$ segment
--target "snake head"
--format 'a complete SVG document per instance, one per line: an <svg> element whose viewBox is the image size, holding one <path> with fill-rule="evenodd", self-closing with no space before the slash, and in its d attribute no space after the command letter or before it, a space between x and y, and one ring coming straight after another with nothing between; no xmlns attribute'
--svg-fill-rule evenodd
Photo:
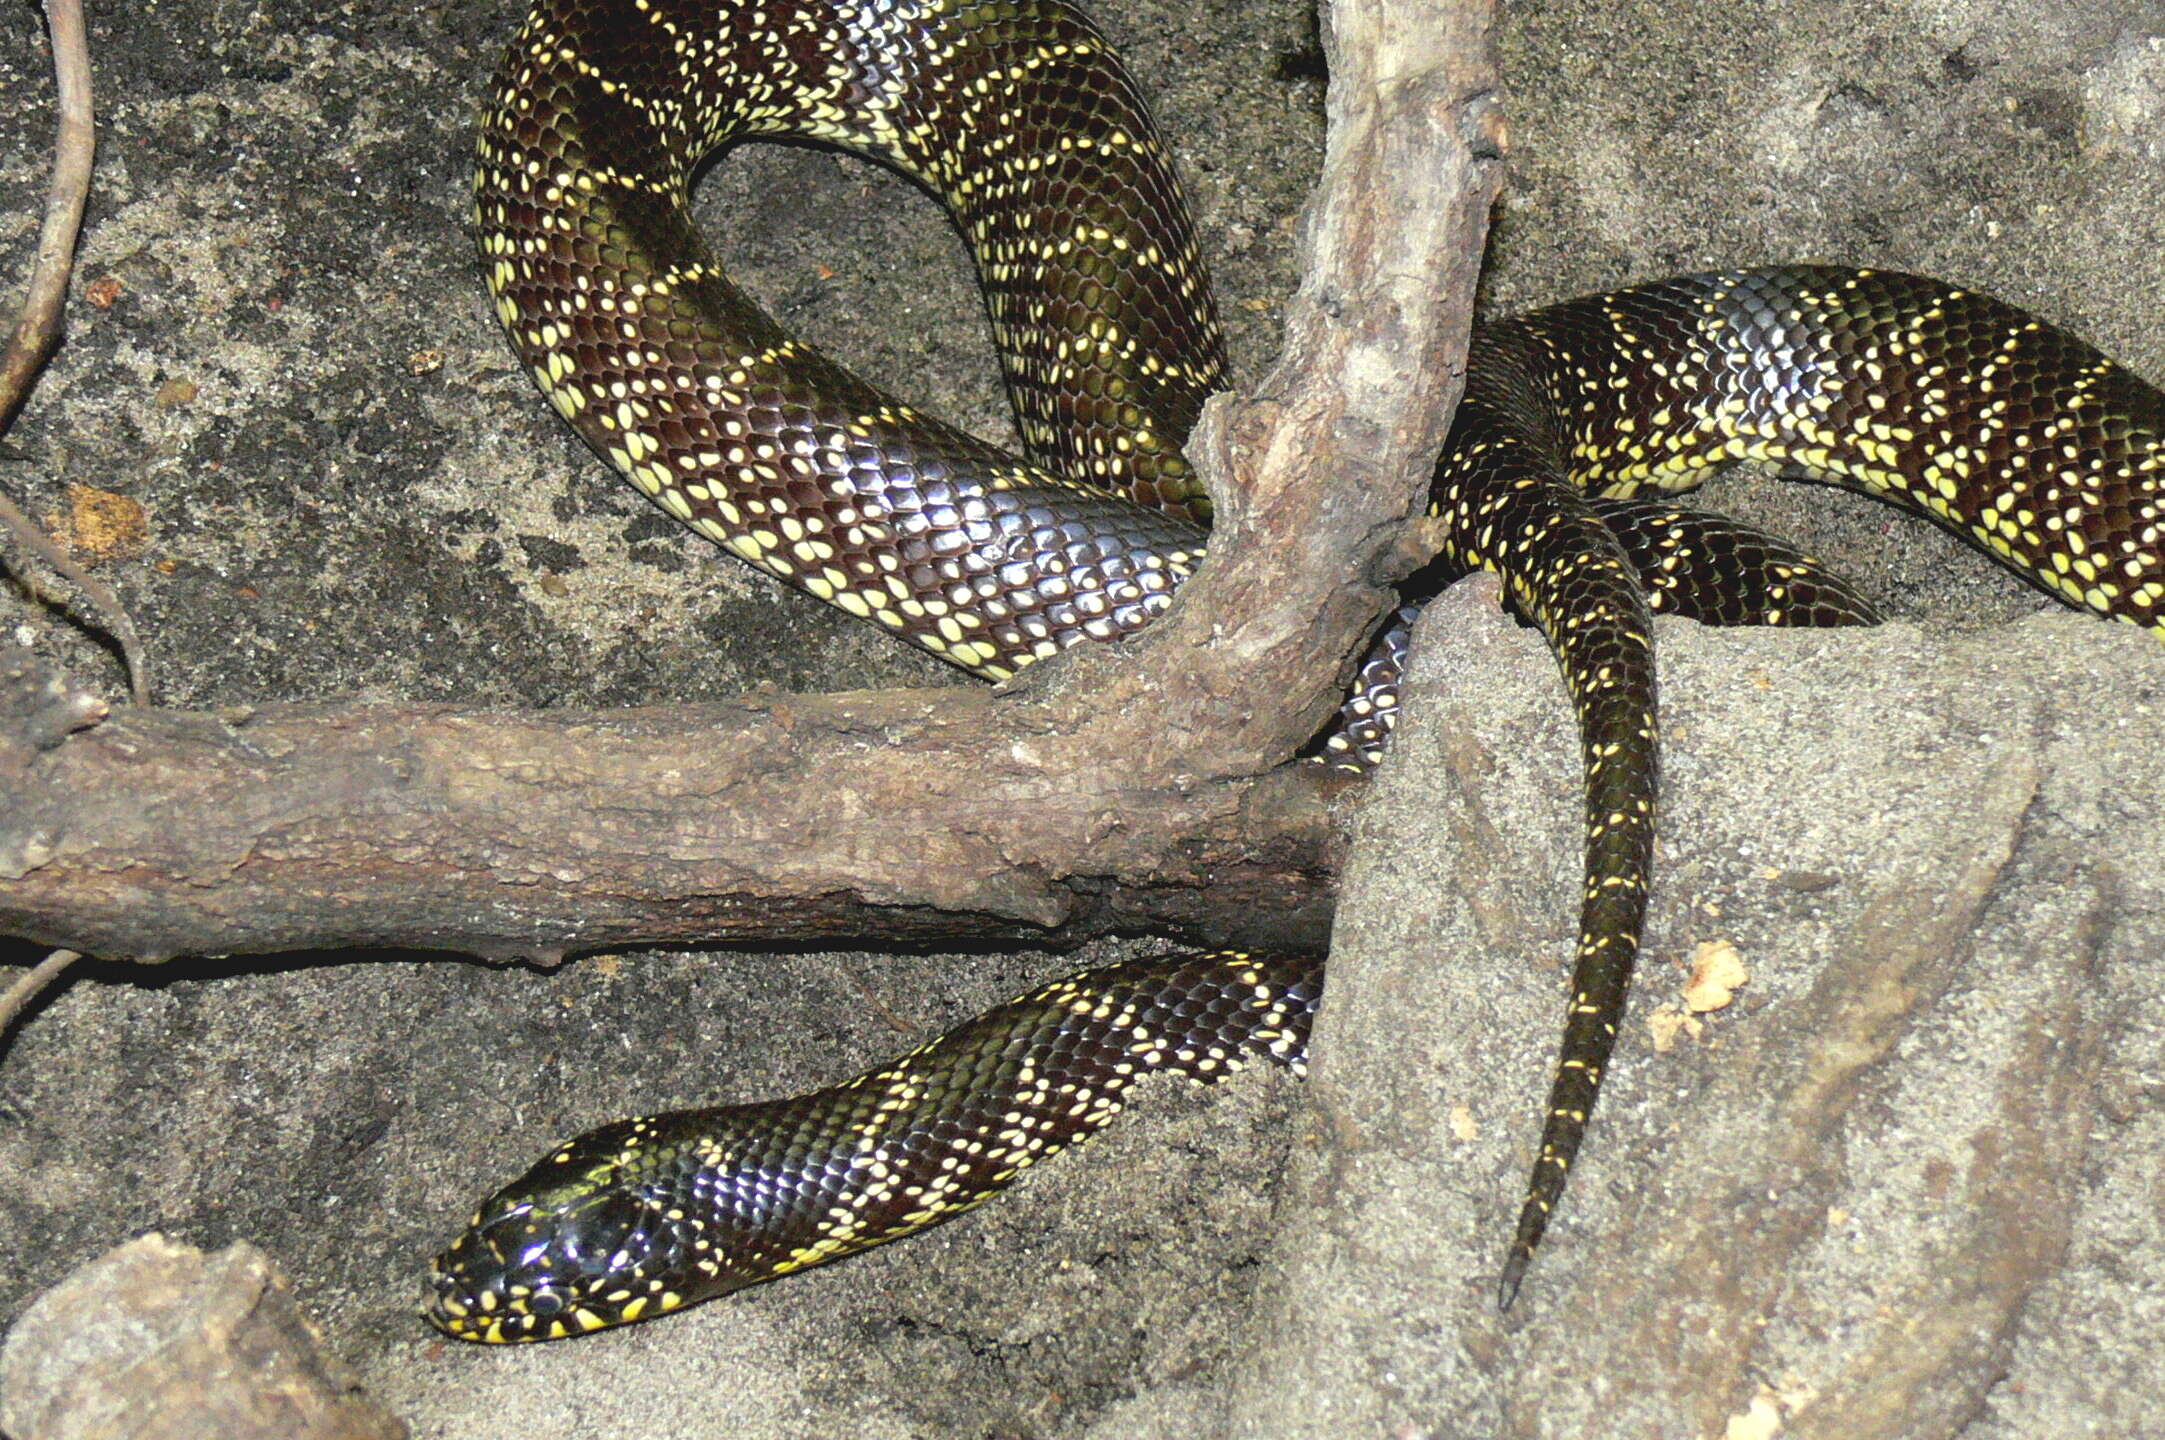
<svg viewBox="0 0 2165 1440"><path fill-rule="evenodd" d="M486 1343L511 1343L560 1338L636 1321L742 1285L714 1255L713 1222L693 1209L695 1185L680 1183L700 1173L701 1149L666 1138L666 1116L621 1122L584 1134L556 1150L481 1205L466 1231L437 1258L424 1288L423 1315L453 1338Z"/></svg>

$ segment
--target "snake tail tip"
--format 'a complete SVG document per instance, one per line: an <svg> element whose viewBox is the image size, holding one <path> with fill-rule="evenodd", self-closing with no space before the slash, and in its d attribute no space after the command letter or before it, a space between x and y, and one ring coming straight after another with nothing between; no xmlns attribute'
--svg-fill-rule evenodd
<svg viewBox="0 0 2165 1440"><path fill-rule="evenodd" d="M1530 1252L1515 1248L1506 1261L1499 1278L1497 1292L1497 1307L1499 1314L1508 1314L1517 1299L1531 1260Z"/></svg>

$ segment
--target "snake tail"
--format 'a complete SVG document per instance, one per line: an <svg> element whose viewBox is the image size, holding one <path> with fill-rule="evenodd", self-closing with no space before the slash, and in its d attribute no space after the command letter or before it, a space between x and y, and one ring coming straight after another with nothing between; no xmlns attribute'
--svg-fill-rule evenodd
<svg viewBox="0 0 2165 1440"><path fill-rule="evenodd" d="M840 1085L792 1099L654 1115L605 1125L567 1142L481 1206L470 1227L437 1261L424 1296L424 1315L449 1336L492 1343L554 1339L646 1318L912 1234L966 1212L1007 1185L1021 1170L1098 1131L1122 1111L1132 1084L1157 1073L1209 1084L1261 1057L1301 1072L1322 980L1321 959L1218 952L1123 964L1060 980L979 1016L911 1054Z"/></svg>

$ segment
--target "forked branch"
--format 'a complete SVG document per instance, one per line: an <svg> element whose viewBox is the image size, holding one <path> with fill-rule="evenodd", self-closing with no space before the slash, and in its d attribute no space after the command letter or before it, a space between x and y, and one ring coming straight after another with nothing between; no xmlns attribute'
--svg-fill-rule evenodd
<svg viewBox="0 0 2165 1440"><path fill-rule="evenodd" d="M1131 646L1073 652L1001 691L898 691L588 714L267 705L243 717L139 709L55 744L26 734L0 736L0 930L93 953L138 956L386 945L505 955L654 941L1031 935L1052 940L1144 925L1214 941L1317 940L1327 920L1343 831L1333 800L1344 784L1314 766L1283 764L1331 712L1354 650L1384 608L1458 390L1476 271L1502 152L1487 0L1341 0L1329 12L1330 130L1322 178L1305 216L1306 264L1281 359L1253 392L1215 401L1190 446L1221 516L1210 559L1171 612Z"/></svg>

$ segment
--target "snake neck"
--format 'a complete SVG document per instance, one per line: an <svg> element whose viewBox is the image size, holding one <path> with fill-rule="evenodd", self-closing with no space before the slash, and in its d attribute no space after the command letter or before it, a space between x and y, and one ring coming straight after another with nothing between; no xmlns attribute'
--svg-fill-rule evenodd
<svg viewBox="0 0 2165 1440"><path fill-rule="evenodd" d="M1319 956L1256 957L1224 952L1128 963L1057 981L992 1010L910 1054L840 1085L788 1100L651 1115L598 1128L561 1147L482 1205L467 1233L438 1260L426 1293L430 1321L456 1337L498 1343L557 1338L652 1316L912 1234L975 1207L1020 1171L1095 1133L1123 1111L1132 1086L1160 1074L1210 1084L1260 1059L1303 1071L1322 978Z"/></svg>

